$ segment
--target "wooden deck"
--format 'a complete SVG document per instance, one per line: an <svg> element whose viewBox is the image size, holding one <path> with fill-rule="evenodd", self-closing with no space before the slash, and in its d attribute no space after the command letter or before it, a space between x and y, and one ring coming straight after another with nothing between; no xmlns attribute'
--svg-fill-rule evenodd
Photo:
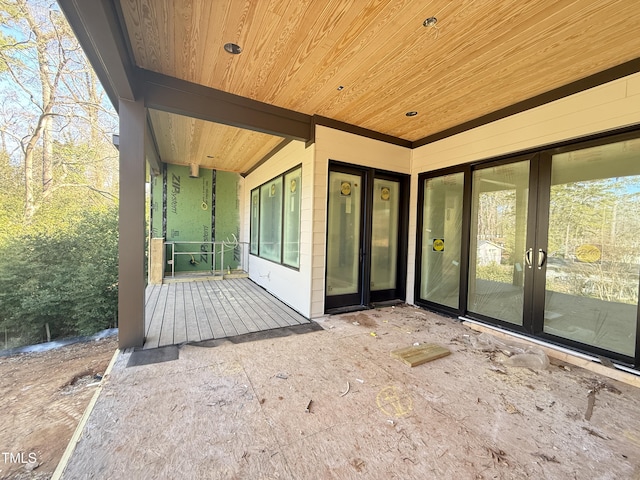
<svg viewBox="0 0 640 480"><path fill-rule="evenodd" d="M177 344L230 337L255 332L309 323L309 320L286 305L247 278L197 281L157 285L149 285L146 290L145 349Z"/></svg>

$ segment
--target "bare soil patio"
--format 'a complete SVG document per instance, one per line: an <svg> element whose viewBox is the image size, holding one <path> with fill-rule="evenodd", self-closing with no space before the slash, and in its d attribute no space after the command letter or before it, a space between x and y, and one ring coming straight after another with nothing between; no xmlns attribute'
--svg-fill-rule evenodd
<svg viewBox="0 0 640 480"><path fill-rule="evenodd" d="M131 352L119 353L64 472L63 479L133 479L418 479L640 479L640 389L552 359L548 370L504 366L502 353L474 348L470 339L480 335L460 322L408 306L330 316L320 321L323 331L247 342L216 341L180 347L178 360L126 368ZM450 349L452 355L412 368L390 357L390 351L418 343L437 343ZM585 418L590 400L595 399L589 421Z"/></svg>

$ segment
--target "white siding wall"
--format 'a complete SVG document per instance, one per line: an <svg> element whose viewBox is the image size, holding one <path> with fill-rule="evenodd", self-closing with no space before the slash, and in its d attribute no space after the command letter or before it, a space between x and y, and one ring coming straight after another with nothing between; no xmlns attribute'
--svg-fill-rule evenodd
<svg viewBox="0 0 640 480"><path fill-rule="evenodd" d="M329 160L333 160L361 166L369 167L407 174L411 173L410 166L411 150L406 148L367 138L322 126L316 126L314 182L313 217L313 261L311 304L311 317L315 318L324 315L325 264L328 166Z"/></svg>
<svg viewBox="0 0 640 480"><path fill-rule="evenodd" d="M309 319L311 315L311 265L313 190L314 192L313 175L313 166L314 151L312 147L306 148L303 142L295 141L290 143L283 149L245 178L243 184L241 207L242 215L242 241L250 242L250 200L251 190L302 163L300 258L300 267L298 271L252 255L249 256L249 270L250 278Z"/></svg>
<svg viewBox="0 0 640 480"><path fill-rule="evenodd" d="M419 173L480 160L564 141L640 123L640 74L635 74L497 121L424 146L412 151L412 169L410 209L407 299L412 304L415 270L415 250L417 203L417 177Z"/></svg>

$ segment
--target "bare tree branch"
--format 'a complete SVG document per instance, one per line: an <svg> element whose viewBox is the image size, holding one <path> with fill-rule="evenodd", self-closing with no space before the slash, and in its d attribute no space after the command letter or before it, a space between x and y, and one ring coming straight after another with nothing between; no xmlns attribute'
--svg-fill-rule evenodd
<svg viewBox="0 0 640 480"><path fill-rule="evenodd" d="M61 184L58 184L53 187L55 191L62 188L85 188L89 190L99 194L105 198L110 200L117 201L118 197L110 192L96 188L95 186L85 183L84 184L78 183L65 183Z"/></svg>

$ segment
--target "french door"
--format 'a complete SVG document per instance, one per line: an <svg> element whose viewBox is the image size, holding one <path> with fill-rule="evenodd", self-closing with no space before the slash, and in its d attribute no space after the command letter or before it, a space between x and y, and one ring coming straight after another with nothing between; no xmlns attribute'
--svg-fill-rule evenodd
<svg viewBox="0 0 640 480"><path fill-rule="evenodd" d="M431 306L630 364L637 365L640 348L638 298L640 287L640 139L624 134L605 141L598 140L467 167L458 172L420 178L422 215L419 220L421 246L418 250L416 299ZM437 239L444 240L442 252L435 248ZM452 242L457 231L461 239Z"/></svg>
<svg viewBox="0 0 640 480"><path fill-rule="evenodd" d="M328 198L325 309L330 310L345 308L363 308L373 303L399 299L404 300L406 276L405 272L407 215L406 177L378 170L358 168L341 164L330 164Z"/></svg>

